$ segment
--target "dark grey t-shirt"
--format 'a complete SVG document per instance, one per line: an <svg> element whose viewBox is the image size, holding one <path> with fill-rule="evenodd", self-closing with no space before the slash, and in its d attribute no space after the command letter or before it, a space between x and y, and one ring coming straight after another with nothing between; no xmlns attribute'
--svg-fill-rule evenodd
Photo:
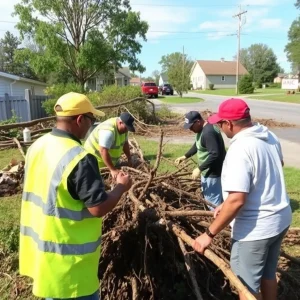
<svg viewBox="0 0 300 300"><path fill-rule="evenodd" d="M107 200L107 195L103 181L99 171L97 159L92 154L88 154L82 159L81 159L70 174L67 180L68 188L69 193L74 199L83 201L87 207L94 207ZM56 136L64 137L72 139L76 141L81 145L81 141L71 134L65 131L56 128L52 129L52 134Z"/></svg>

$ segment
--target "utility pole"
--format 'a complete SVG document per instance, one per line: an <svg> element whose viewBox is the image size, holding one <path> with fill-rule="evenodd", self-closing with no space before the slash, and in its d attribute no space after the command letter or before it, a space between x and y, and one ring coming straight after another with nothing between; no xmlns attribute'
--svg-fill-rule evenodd
<svg viewBox="0 0 300 300"><path fill-rule="evenodd" d="M184 88L184 70L185 64L184 49L184 45L183 47L183 55L182 53L183 57L182 55L183 59L183 72L182 76L183 74L182 79L183 77L182 86L182 91Z"/></svg>
<svg viewBox="0 0 300 300"><path fill-rule="evenodd" d="M239 7L239 13L233 16L234 18L237 17L238 17L238 29L237 33L238 45L237 53L236 68L236 93L238 96L238 91L239 73L239 68L240 50L240 36L242 23L241 20L241 16L246 13L248 12L246 11L242 11L241 4Z"/></svg>

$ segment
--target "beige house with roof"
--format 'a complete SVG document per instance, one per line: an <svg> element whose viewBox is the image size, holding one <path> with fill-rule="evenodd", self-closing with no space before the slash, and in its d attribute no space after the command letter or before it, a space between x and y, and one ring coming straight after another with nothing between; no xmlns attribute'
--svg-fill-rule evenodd
<svg viewBox="0 0 300 300"><path fill-rule="evenodd" d="M209 84L214 84L214 88L234 88L236 85L236 61L226 61L222 58L220 61L216 61L196 60L191 70L190 75L191 82L193 89L209 89ZM239 77L248 74L248 72L243 65L239 62Z"/></svg>

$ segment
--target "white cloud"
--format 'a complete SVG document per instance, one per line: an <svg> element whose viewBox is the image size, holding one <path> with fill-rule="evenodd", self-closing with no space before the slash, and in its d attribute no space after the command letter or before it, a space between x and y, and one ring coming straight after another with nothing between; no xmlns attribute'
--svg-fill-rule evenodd
<svg viewBox="0 0 300 300"><path fill-rule="evenodd" d="M275 18L271 19L273 18L267 18L269 19L264 19L260 20L259 25L260 23L260 28L265 29L273 29L281 27L282 23L282 20L278 18L277 19Z"/></svg>
<svg viewBox="0 0 300 300"><path fill-rule="evenodd" d="M241 5L245 5L262 6L272 6L277 5L281 2L278 0L244 0L240 2Z"/></svg>
<svg viewBox="0 0 300 300"><path fill-rule="evenodd" d="M147 21L149 25L149 29L147 35L147 39L154 39L159 37L173 34L169 32L180 31L186 31L182 30L182 26L191 22L197 14L197 10L190 8L176 7L172 7L172 10L165 7L153 6L133 6L134 10L140 12L142 20Z"/></svg>

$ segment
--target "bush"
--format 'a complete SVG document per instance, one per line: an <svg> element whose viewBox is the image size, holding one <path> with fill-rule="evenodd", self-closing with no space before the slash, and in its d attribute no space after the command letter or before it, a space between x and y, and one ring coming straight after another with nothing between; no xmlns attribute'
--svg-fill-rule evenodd
<svg viewBox="0 0 300 300"><path fill-rule="evenodd" d="M100 92L89 93L88 96L92 102L96 106L100 106L120 103L139 97L143 97L141 87L139 86L126 86L122 87L114 86L107 86ZM152 123L154 121L152 113L152 106L150 109L145 100L139 100L141 101L136 101L131 104L126 105L126 108L135 116L139 119L143 120L148 123ZM120 114L122 112L127 110L121 107L115 107L117 108L105 109L104 111L106 114L105 118L114 117Z"/></svg>
<svg viewBox="0 0 300 300"><path fill-rule="evenodd" d="M267 85L271 88L281 88L281 83L270 83Z"/></svg>
<svg viewBox="0 0 300 300"><path fill-rule="evenodd" d="M258 89L262 88L262 84L259 80L258 82L255 82L254 85L255 88Z"/></svg>
<svg viewBox="0 0 300 300"><path fill-rule="evenodd" d="M14 110L12 110L12 117L9 119L2 121L0 121L0 125L4 125L16 123L20 122L21 118L17 116ZM15 137L19 138L20 136L20 132L18 128L13 128L15 129L9 129L6 133L5 135L8 137ZM1 141L1 137L0 139Z"/></svg>
<svg viewBox="0 0 300 300"><path fill-rule="evenodd" d="M93 104L95 106L101 106L115 104L124 102L137 97L142 97L142 91L140 86L130 86L120 87L113 85L104 87L101 92L90 92L86 94ZM72 91L75 92L81 92L81 86L73 83L64 85L62 84L55 85L50 87L46 89L46 93L52 97L43 103L43 107L48 115L54 115L54 111L53 108L58 98L64 94ZM150 111L146 101L142 100L141 101L137 101L131 104L126 105L126 107L132 114L138 118L147 122L153 122L152 110ZM122 112L126 110L121 107L115 107L117 108L103 109L106 114L105 119L119 115Z"/></svg>
<svg viewBox="0 0 300 300"><path fill-rule="evenodd" d="M244 75L240 80L238 84L239 92L239 93L244 94L252 94L254 92L254 88L252 82L252 77L249 75Z"/></svg>
<svg viewBox="0 0 300 300"><path fill-rule="evenodd" d="M210 83L209 85L209 89L212 90L214 90L214 84Z"/></svg>
<svg viewBox="0 0 300 300"><path fill-rule="evenodd" d="M50 98L42 103L42 105L48 115L54 115L54 106L57 100L63 95L70 92L76 92L81 93L82 91L81 86L75 83L70 83L66 84L57 84L50 86L45 89L45 94L49 96Z"/></svg>

